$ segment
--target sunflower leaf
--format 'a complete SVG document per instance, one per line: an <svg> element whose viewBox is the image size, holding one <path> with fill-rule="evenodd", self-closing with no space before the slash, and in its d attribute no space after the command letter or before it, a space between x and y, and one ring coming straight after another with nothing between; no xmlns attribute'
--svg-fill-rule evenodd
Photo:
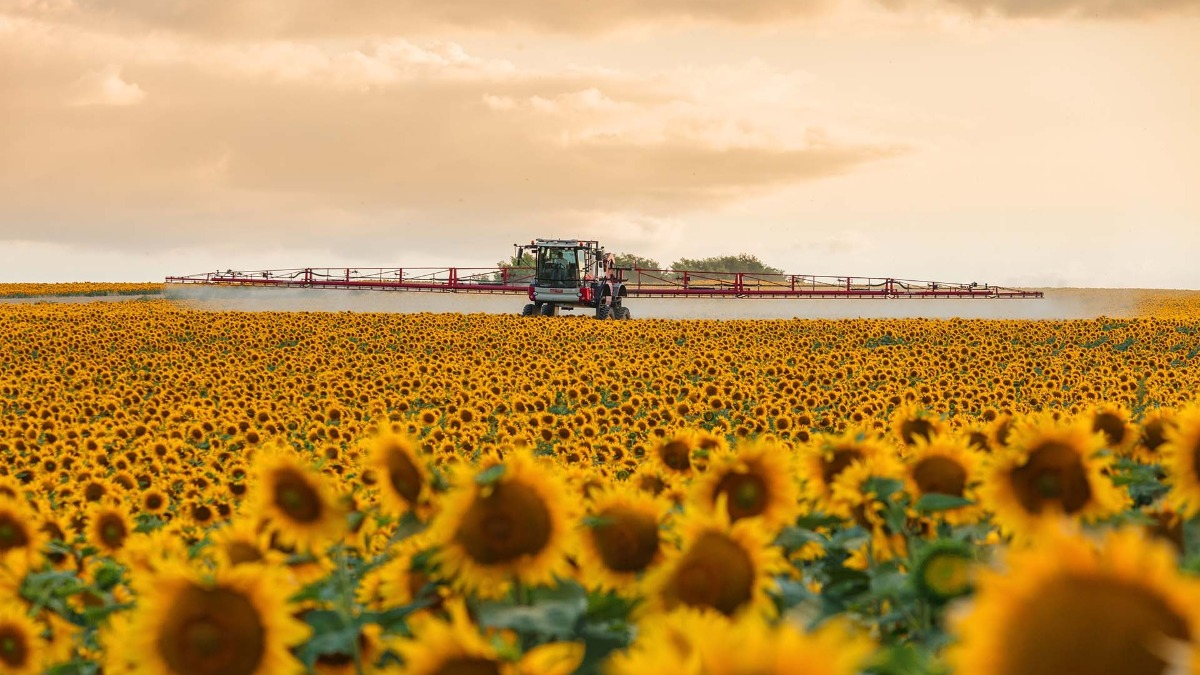
<svg viewBox="0 0 1200 675"><path fill-rule="evenodd" d="M929 493L921 496L916 503L915 507L919 512L928 513L950 510L967 506L974 505L973 501L959 496L936 493Z"/></svg>
<svg viewBox="0 0 1200 675"><path fill-rule="evenodd" d="M484 486L492 485L500 480L504 475L506 467L502 464L498 464L482 471L477 474L474 479L477 485Z"/></svg>

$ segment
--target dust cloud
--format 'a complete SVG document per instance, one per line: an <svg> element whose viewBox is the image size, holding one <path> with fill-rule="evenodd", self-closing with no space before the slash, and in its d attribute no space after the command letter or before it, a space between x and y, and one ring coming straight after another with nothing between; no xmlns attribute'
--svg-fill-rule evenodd
<svg viewBox="0 0 1200 675"><path fill-rule="evenodd" d="M1153 291L1134 289L1042 289L1047 295L1042 299L913 300L847 299L840 300L631 298L627 302L635 318L684 319L898 318L1031 319L1035 320L1084 319L1105 316L1117 318L1135 316L1141 299ZM354 312L377 313L463 313L518 314L527 300L520 295L434 292L319 289L295 289L168 285L164 296L183 307L211 311ZM566 315L589 316L589 310L577 309Z"/></svg>

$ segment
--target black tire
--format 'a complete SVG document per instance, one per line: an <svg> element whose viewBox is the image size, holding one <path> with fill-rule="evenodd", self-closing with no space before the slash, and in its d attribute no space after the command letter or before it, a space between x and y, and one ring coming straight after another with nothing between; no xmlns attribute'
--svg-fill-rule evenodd
<svg viewBox="0 0 1200 675"><path fill-rule="evenodd" d="M556 306L550 303L542 304L541 311L541 315L549 317L550 316L554 316L556 313Z"/></svg>
<svg viewBox="0 0 1200 675"><path fill-rule="evenodd" d="M627 307L621 306L614 309L614 318L620 320L628 320L632 319L630 310Z"/></svg>
<svg viewBox="0 0 1200 675"><path fill-rule="evenodd" d="M612 309L610 305L602 304L597 306L595 318L599 320L606 320L610 318L612 314Z"/></svg>
<svg viewBox="0 0 1200 675"><path fill-rule="evenodd" d="M521 316L524 317L534 316L537 310L537 306L531 303L525 305L522 310Z"/></svg>

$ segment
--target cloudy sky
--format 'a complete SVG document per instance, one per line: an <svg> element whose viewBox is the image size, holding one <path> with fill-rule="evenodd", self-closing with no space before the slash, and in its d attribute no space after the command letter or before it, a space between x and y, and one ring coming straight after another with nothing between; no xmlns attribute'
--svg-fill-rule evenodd
<svg viewBox="0 0 1200 675"><path fill-rule="evenodd" d="M745 251L794 273L881 276L1018 285L1200 288L1200 0L250 0L0 0L0 281L145 280L212 270L336 266L494 265L517 242L543 236L598 238L611 249L671 260Z"/></svg>

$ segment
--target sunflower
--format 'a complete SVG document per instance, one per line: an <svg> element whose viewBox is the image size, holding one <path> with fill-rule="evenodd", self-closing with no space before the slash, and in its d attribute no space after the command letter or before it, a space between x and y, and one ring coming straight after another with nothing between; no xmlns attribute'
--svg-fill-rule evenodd
<svg viewBox="0 0 1200 675"><path fill-rule="evenodd" d="M127 506L118 503L108 504L100 503L91 505L87 511L87 518L88 522L87 535L88 542L106 555L112 556L122 550L128 538L134 531L134 525Z"/></svg>
<svg viewBox="0 0 1200 675"><path fill-rule="evenodd" d="M460 476L432 525L434 540L440 547L436 558L445 576L466 591L493 598L505 595L514 580L528 585L547 584L566 571L565 555L573 509L568 489L556 474L537 462L528 451L515 450L508 453L502 463L495 457L481 462L474 476Z"/></svg>
<svg viewBox="0 0 1200 675"><path fill-rule="evenodd" d="M284 450L263 450L256 455L254 465L256 475L257 507L281 542L305 550L316 549L340 536L347 527L344 510L333 497L324 476L312 471L291 452Z"/></svg>
<svg viewBox="0 0 1200 675"><path fill-rule="evenodd" d="M736 521L745 518L759 518L768 530L775 531L794 520L799 508L799 489L794 472L791 452L776 443L761 440L739 445L735 451L723 450L711 454L708 470L693 483L693 502L707 509L715 508L719 500L724 502L730 521Z"/></svg>
<svg viewBox="0 0 1200 675"><path fill-rule="evenodd" d="M396 640L393 647L403 660L404 666L393 671L407 675L432 675L444 673L471 673L503 675L568 675L578 668L584 656L583 645L572 643L551 643L529 650L515 663L505 659L492 641L484 638L468 616L467 610L461 599L448 603L448 621L425 615L413 620L411 630L412 638Z"/></svg>
<svg viewBox="0 0 1200 675"><path fill-rule="evenodd" d="M170 498L166 493L156 487L151 487L141 493L139 502L140 504L140 511L144 513L157 515L166 512L170 505Z"/></svg>
<svg viewBox="0 0 1200 675"><path fill-rule="evenodd" d="M615 653L604 666L607 675L629 675L645 673L702 673L716 675L751 673L789 675L854 675L864 665L874 646L870 640L851 632L845 623L831 622L812 633L805 633L788 623L773 625L756 616L751 615L730 619L718 613L690 608L680 608L639 624L637 641L626 651Z"/></svg>
<svg viewBox="0 0 1200 675"><path fill-rule="evenodd" d="M1107 448L1120 455L1128 454L1138 440L1138 432L1130 422L1131 413L1126 407L1110 403L1103 403L1093 407L1086 416L1090 422L1092 430L1103 434Z"/></svg>
<svg viewBox="0 0 1200 675"><path fill-rule="evenodd" d="M981 571L976 595L968 611L956 617L951 626L960 639L948 656L961 675L1043 675L1073 673L1125 675L1157 675L1169 672L1200 672L1200 584L1180 574L1169 544L1153 541L1134 528L1108 532L1100 543L1068 531L1052 529L1034 548L1012 553L1004 571Z"/></svg>
<svg viewBox="0 0 1200 675"><path fill-rule="evenodd" d="M864 569L872 559L883 562L907 555L907 542L903 532L896 532L886 524L883 513L887 507L884 496L875 493L872 483L877 480L900 481L903 474L903 466L899 459L887 453L881 453L863 461L855 462L839 474L835 481L828 513L852 520L871 534L871 539L857 548L851 568Z"/></svg>
<svg viewBox="0 0 1200 675"><path fill-rule="evenodd" d="M143 533L130 533L121 549L121 562L127 565L137 574L154 572L176 562L188 560L189 556L186 544L177 527L173 524Z"/></svg>
<svg viewBox="0 0 1200 675"><path fill-rule="evenodd" d="M1161 452L1166 441L1167 431L1174 426L1174 411L1170 409L1158 408L1145 413L1140 422L1140 429L1134 455L1139 462L1150 464L1155 464L1161 461Z"/></svg>
<svg viewBox="0 0 1200 675"><path fill-rule="evenodd" d="M142 673L150 675L252 675L305 672L303 666L288 650L308 638L308 628L292 616L287 604L287 588L263 566L243 565L232 569L219 570L214 580L203 580L181 567L142 577L138 590L139 600L126 640L130 650L138 655Z"/></svg>
<svg viewBox="0 0 1200 675"><path fill-rule="evenodd" d="M44 671L46 652L46 645L41 636L42 629L28 614L23 606L6 600L0 607L0 672L16 675L33 675Z"/></svg>
<svg viewBox="0 0 1200 675"><path fill-rule="evenodd" d="M1126 506L1129 497L1104 474L1112 458L1100 454L1106 442L1101 434L1091 431L1089 423L1061 422L1039 417L1018 425L1010 434L1008 447L998 453L979 492L983 504L992 511L994 520L1004 533L1020 537L1032 533L1044 518L1060 515L1091 521L1116 514Z"/></svg>
<svg viewBox="0 0 1200 675"><path fill-rule="evenodd" d="M47 539L45 532L38 527L35 515L25 500L6 497L0 497L0 564L19 574L31 567L35 567L41 562L42 550Z"/></svg>
<svg viewBox="0 0 1200 675"><path fill-rule="evenodd" d="M697 469L695 456L699 448L695 434L688 430L682 430L651 446L644 461L649 471L656 473L678 477L690 477Z"/></svg>
<svg viewBox="0 0 1200 675"><path fill-rule="evenodd" d="M430 506L431 478L424 454L418 442L411 436L391 432L378 435L370 441L368 457L365 464L378 475L383 506L386 511L396 515L402 515L411 511L417 512L419 516L426 516Z"/></svg>
<svg viewBox="0 0 1200 675"><path fill-rule="evenodd" d="M821 435L814 437L810 443L801 450L802 456L798 471L805 482L805 496L817 509L828 511L834 483L840 473L856 462L861 462L869 458L891 453L879 441L877 436L861 430L853 430L838 436Z"/></svg>
<svg viewBox="0 0 1200 675"><path fill-rule="evenodd" d="M911 446L918 439L929 440L934 436L945 431L945 424L940 418L921 407L915 404L906 404L896 408L893 412L891 419L891 431L898 442L905 447Z"/></svg>
<svg viewBox="0 0 1200 675"><path fill-rule="evenodd" d="M392 559L371 572L371 581L376 587L375 597L367 595L369 588L364 588L360 601L367 603L374 602L381 609L388 609L409 604L421 599L431 599L435 608L440 603L443 587L430 587L435 581L428 568L426 553L430 550L431 544L430 534L426 531L419 534L408 537L391 547Z"/></svg>
<svg viewBox="0 0 1200 675"><path fill-rule="evenodd" d="M38 530L46 536L48 544L53 543L61 547L69 547L70 543L67 532L69 528L63 517L54 513L47 504L45 511L39 506L38 523ZM73 567L75 562L74 556L64 550L46 550L44 555L54 568L62 570Z"/></svg>
<svg viewBox="0 0 1200 675"><path fill-rule="evenodd" d="M1193 405L1177 413L1172 426L1168 427L1165 433L1166 441L1160 446L1170 488L1168 499L1185 517L1190 518L1200 511L1200 405Z"/></svg>
<svg viewBox="0 0 1200 675"><path fill-rule="evenodd" d="M723 504L709 514L695 511L682 519L679 525L681 544L678 550L669 551L663 564L651 570L645 581L648 597L644 609L649 612L666 611L682 606L709 608L729 616L745 612L772 615L775 608L768 594L774 575L784 568L781 551L771 543L772 535L756 519L744 519L731 524Z"/></svg>
<svg viewBox="0 0 1200 675"><path fill-rule="evenodd" d="M943 434L930 439L919 439L913 444L912 453L905 461L906 473L905 477L907 488L915 501L926 495L935 494L964 498L973 501L977 500L976 491L982 460L979 451L974 449L967 438ZM935 512L935 519L954 525L961 525L977 522L984 514L983 509L975 504Z"/></svg>
<svg viewBox="0 0 1200 675"><path fill-rule="evenodd" d="M282 564L286 557L283 553L270 547L270 534L261 529L257 518L242 516L215 530L211 536L218 562L225 567L234 567L239 565L260 563L269 565Z"/></svg>
<svg viewBox="0 0 1200 675"><path fill-rule="evenodd" d="M628 594L636 591L638 578L647 570L662 562L665 554L660 529L668 508L666 500L638 491L626 483L594 491L588 503L588 513L578 534L576 556L581 576L586 586Z"/></svg>

